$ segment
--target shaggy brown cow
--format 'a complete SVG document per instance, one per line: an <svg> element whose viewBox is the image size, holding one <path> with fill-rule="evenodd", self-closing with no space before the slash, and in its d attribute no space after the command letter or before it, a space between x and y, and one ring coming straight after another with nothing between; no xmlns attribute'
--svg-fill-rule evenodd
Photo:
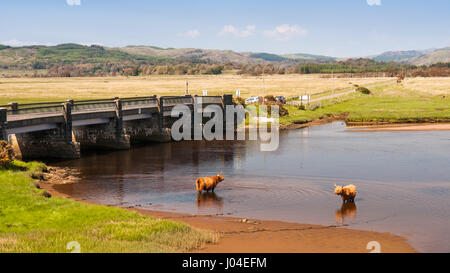
<svg viewBox="0 0 450 273"><path fill-rule="evenodd" d="M357 192L356 187L355 185L351 184L350 185L344 186L339 186L335 185L335 191L334 191L336 195L340 195L342 198L343 202L353 202Z"/></svg>
<svg viewBox="0 0 450 273"><path fill-rule="evenodd" d="M214 192L215 187L221 182L225 179L224 178L221 173L217 175L212 177L206 177L198 178L195 182L197 192L201 193L203 191L207 191L207 192L211 191Z"/></svg>

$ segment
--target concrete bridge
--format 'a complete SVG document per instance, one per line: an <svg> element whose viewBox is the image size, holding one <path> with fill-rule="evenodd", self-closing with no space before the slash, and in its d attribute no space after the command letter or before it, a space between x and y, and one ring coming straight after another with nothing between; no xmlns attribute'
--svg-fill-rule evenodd
<svg viewBox="0 0 450 273"><path fill-rule="evenodd" d="M171 141L171 135L170 128L176 119L171 117L171 109L178 104L183 104L193 111L198 106L219 105L223 110L226 105L233 105L232 95L214 96L190 96L157 96L76 101L54 102L25 104L11 103L0 107L0 139L7 140L12 144L16 157L24 159L44 158L67 159L80 158L80 148L129 149L132 142L166 142Z"/></svg>

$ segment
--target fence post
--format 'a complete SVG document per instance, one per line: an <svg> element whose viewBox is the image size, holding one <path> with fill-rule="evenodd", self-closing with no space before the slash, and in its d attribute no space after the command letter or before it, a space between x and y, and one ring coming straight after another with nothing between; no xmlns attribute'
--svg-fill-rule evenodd
<svg viewBox="0 0 450 273"><path fill-rule="evenodd" d="M120 137L123 133L123 118L122 105L122 101L119 99L115 99L115 112L116 116L115 120L116 120L115 132L117 137Z"/></svg>
<svg viewBox="0 0 450 273"><path fill-rule="evenodd" d="M226 105L233 105L233 95L229 94L224 94L222 97L222 102L224 109Z"/></svg>
<svg viewBox="0 0 450 273"><path fill-rule="evenodd" d="M159 126L162 131L163 128L164 122L164 97L159 97L158 103L159 117Z"/></svg>
<svg viewBox="0 0 450 273"><path fill-rule="evenodd" d="M6 132L7 126L6 128L7 122L7 109L5 108L0 108L0 140L4 140L7 141L7 130Z"/></svg>
<svg viewBox="0 0 450 273"><path fill-rule="evenodd" d="M10 109L12 114L16 114L18 110L18 103L14 102L10 102L9 104L8 102L8 105Z"/></svg>
<svg viewBox="0 0 450 273"><path fill-rule="evenodd" d="M223 128L224 132L226 132L228 138L228 131L233 129L233 133L236 125L237 125L236 120L237 122L237 116L236 112L233 116L233 121L227 120L227 105L232 105L233 107L233 95L231 94L225 94L223 95L222 96L223 118Z"/></svg>
<svg viewBox="0 0 450 273"><path fill-rule="evenodd" d="M63 105L64 126L64 132L66 144L72 142L72 111L73 101L69 100L67 100Z"/></svg>
<svg viewBox="0 0 450 273"><path fill-rule="evenodd" d="M194 138L194 134L195 118L194 119L197 109L195 104L195 100L194 96L190 95L185 95L185 97L190 97L192 106L191 107L191 137L192 141Z"/></svg>

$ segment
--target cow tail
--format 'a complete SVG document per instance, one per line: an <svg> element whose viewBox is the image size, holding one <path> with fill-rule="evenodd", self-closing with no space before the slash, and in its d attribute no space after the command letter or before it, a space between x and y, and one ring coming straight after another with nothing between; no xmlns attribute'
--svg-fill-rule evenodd
<svg viewBox="0 0 450 273"><path fill-rule="evenodd" d="M200 185L200 179L198 178L195 182L196 188L198 192Z"/></svg>

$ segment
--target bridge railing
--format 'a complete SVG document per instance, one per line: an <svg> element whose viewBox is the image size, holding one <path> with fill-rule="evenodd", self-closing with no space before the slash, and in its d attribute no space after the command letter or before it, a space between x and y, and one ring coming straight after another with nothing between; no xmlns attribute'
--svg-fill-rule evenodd
<svg viewBox="0 0 450 273"><path fill-rule="evenodd" d="M160 104L164 105L164 107L169 106L173 106L179 104L193 104L192 96L164 96L160 97Z"/></svg>
<svg viewBox="0 0 450 273"><path fill-rule="evenodd" d="M195 98L194 96L195 102L195 103L208 104L222 104L222 96L196 96Z"/></svg>
<svg viewBox="0 0 450 273"><path fill-rule="evenodd" d="M113 111L117 108L116 100L120 99L123 109L148 108L157 108L166 111L178 104L192 105L194 104L223 104L223 96L163 96L158 98L157 96L153 95L154 96L142 97L115 98L105 99L82 100L74 101L74 100L51 102L31 103L21 104L13 102L6 105L0 105L0 108L6 108L7 116L15 116L14 119L22 119L21 115L35 115L39 116L46 115L62 115L64 111L64 104L71 103L71 113ZM23 118L29 118L24 116Z"/></svg>
<svg viewBox="0 0 450 273"><path fill-rule="evenodd" d="M114 110L115 106L115 100L120 98L113 98L109 99L101 99L87 100L71 101L73 100L66 101L34 103L27 103L21 104L13 102L6 105L0 105L0 108L7 108L7 115L30 115L28 114L38 115L58 114L62 113L64 103L69 102L72 104L72 112L96 111L105 110ZM158 98L154 95L149 97L141 97L121 98L122 103L124 108L143 107L158 107Z"/></svg>
<svg viewBox="0 0 450 273"><path fill-rule="evenodd" d="M139 108L144 107L148 108L153 107L158 107L158 99L155 95L151 97L143 97L131 98L127 98L121 99L122 103L122 105L125 109L128 108Z"/></svg>
<svg viewBox="0 0 450 273"><path fill-rule="evenodd" d="M44 115L61 113L63 109L63 102L46 102L44 103L29 103L25 104L11 103L7 105L1 105L0 108L4 108L7 109L7 115L27 115L34 114L32 115L40 114L44 114Z"/></svg>
<svg viewBox="0 0 450 273"><path fill-rule="evenodd" d="M85 102L79 103L81 102L74 102L72 105L72 112L82 112L101 111L105 111L109 110L113 111L115 108L115 104L114 100L105 100L105 101Z"/></svg>

